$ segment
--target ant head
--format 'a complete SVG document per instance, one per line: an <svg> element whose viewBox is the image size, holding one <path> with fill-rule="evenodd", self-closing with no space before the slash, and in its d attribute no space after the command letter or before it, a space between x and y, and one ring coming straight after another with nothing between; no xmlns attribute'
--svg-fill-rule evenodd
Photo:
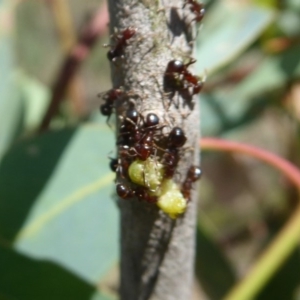
<svg viewBox="0 0 300 300"><path fill-rule="evenodd" d="M159 119L157 115L153 113L149 113L148 115L147 113L146 120L144 122L145 127L148 127L146 128L157 126L159 123Z"/></svg>
<svg viewBox="0 0 300 300"><path fill-rule="evenodd" d="M139 115L138 111L134 108L130 108L132 109L127 110L126 114L126 118L124 119L126 119L130 122L136 124L138 121Z"/></svg>
<svg viewBox="0 0 300 300"><path fill-rule="evenodd" d="M120 183L119 182L116 186L116 190L117 194L120 198L125 199L129 198L133 196L133 190L132 192L131 188L124 184Z"/></svg>
<svg viewBox="0 0 300 300"><path fill-rule="evenodd" d="M107 53L107 57L109 61L113 61L114 60L116 56L115 51L114 49L110 49Z"/></svg>
<svg viewBox="0 0 300 300"><path fill-rule="evenodd" d="M179 148L177 147L182 147L185 143L187 139L183 130L179 127L174 127L169 134L168 138L169 142L169 146Z"/></svg>
<svg viewBox="0 0 300 300"><path fill-rule="evenodd" d="M108 105L105 103L106 104L102 104L100 107L100 111L102 115L106 116L110 116L112 113L112 109L110 105Z"/></svg>
<svg viewBox="0 0 300 300"><path fill-rule="evenodd" d="M187 175L188 179L192 181L193 182L197 181L201 176L202 175L202 171L201 171L200 167L196 166L191 166L189 170L188 169L188 173Z"/></svg>
<svg viewBox="0 0 300 300"><path fill-rule="evenodd" d="M183 62L179 60L171 60L168 64L167 66L166 73L180 73L184 70L185 66Z"/></svg>
<svg viewBox="0 0 300 300"><path fill-rule="evenodd" d="M111 171L116 172L118 168L118 159L116 158L110 158L110 160L111 160L109 165L111 170Z"/></svg>

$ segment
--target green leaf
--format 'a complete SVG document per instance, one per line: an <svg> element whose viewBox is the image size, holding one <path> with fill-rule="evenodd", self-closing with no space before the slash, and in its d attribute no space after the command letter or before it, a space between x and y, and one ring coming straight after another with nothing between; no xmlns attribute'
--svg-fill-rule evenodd
<svg viewBox="0 0 300 300"><path fill-rule="evenodd" d="M288 256L284 262L273 275L256 297L257 300L272 299L276 300L285 299L298 299L295 294L299 287L300 275L299 271L300 267L300 256L299 247L296 247L294 251ZM269 218L268 227L269 231L269 235L265 238L264 245L265 246L271 242L274 238L280 234L283 229L284 225L288 220L287 218L281 218L277 216L277 218Z"/></svg>
<svg viewBox="0 0 300 300"><path fill-rule="evenodd" d="M50 259L59 263L74 271L89 282L97 283L117 260L117 252L118 230L116 205L111 198L114 175L109 171L107 155L114 146L112 131L105 125L92 124L75 129L69 129L53 132L49 132L43 135L23 142L14 146L6 155L0 168L0 232L7 239L12 240L17 233L15 245L17 249L31 256Z"/></svg>
<svg viewBox="0 0 300 300"><path fill-rule="evenodd" d="M275 89L279 89L284 87L287 81L294 79L300 76L300 62L299 57L300 45L297 45L282 53L276 55L265 57L259 65L257 69L248 76L238 85L234 91L237 96L241 94L245 97L253 97L267 91L271 91Z"/></svg>
<svg viewBox="0 0 300 300"><path fill-rule="evenodd" d="M92 300L115 300L119 299L111 295L106 295L102 293L99 293L98 291L89 299Z"/></svg>
<svg viewBox="0 0 300 300"><path fill-rule="evenodd" d="M20 96L22 100L24 108L24 112L23 123L22 125L23 129L28 131L33 130L40 124L48 105L50 97L50 93L49 89L37 80L29 76L22 72L19 72L17 79L18 83L18 87L20 91Z"/></svg>
<svg viewBox="0 0 300 300"><path fill-rule="evenodd" d="M18 96L15 79L14 72L15 65L13 43L10 33L9 27L7 23L12 17L12 12L7 2L2 2L0 8L0 22L1 26L0 37L0 93L0 101L0 159L11 143L14 139L20 127L23 108L21 99Z"/></svg>
<svg viewBox="0 0 300 300"><path fill-rule="evenodd" d="M30 300L34 299L53 300L64 300L68 299L77 300L90 299L95 291L95 288L78 277L51 262L39 261L29 258L10 249L0 246L0 299L15 299Z"/></svg>
<svg viewBox="0 0 300 300"><path fill-rule="evenodd" d="M233 2L236 3L219 1L207 12L207 16L205 16L203 28L199 32L199 38L197 42L199 45L196 55L197 61L197 71L202 74L205 69L209 74L232 61L242 52L264 31L274 18L274 11L249 4Z"/></svg>
<svg viewBox="0 0 300 300"><path fill-rule="evenodd" d="M32 207L50 179L55 167L59 162L61 156L67 147L75 132L75 128L62 131L48 133L39 137L26 140L14 145L4 157L0 169L0 225L1 235L8 240L13 240L26 219Z"/></svg>
<svg viewBox="0 0 300 300"><path fill-rule="evenodd" d="M286 51L277 55L265 57L254 71L232 89L224 88L219 88L208 94L201 94L202 108L201 112L202 122L202 129L205 135L216 135L244 124L252 120L260 114L270 103L274 103L285 91L286 84L290 81L300 77L300 63L299 58L300 46L297 45Z"/></svg>
<svg viewBox="0 0 300 300"><path fill-rule="evenodd" d="M223 299L226 293L232 288L236 281L235 276L231 267L229 263L224 256L220 251L220 250L199 225L197 227L197 237L196 260L196 274L204 290L208 295L210 299Z"/></svg>
<svg viewBox="0 0 300 300"><path fill-rule="evenodd" d="M279 299L277 300L286 299L294 299L295 292L299 285L300 275L299 277L300 260L299 249L296 249L288 258L286 261L271 279L265 286L261 292L256 297L257 300L271 299L274 300Z"/></svg>
<svg viewBox="0 0 300 300"><path fill-rule="evenodd" d="M300 25L299 10L298 12L293 10L287 10L282 12L279 16L278 21L277 23L281 31L288 37L296 37L299 35L300 31Z"/></svg>

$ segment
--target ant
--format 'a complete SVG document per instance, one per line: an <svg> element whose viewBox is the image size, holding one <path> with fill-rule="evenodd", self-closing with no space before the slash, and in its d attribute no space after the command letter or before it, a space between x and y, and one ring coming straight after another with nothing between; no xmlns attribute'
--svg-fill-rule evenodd
<svg viewBox="0 0 300 300"><path fill-rule="evenodd" d="M120 145L132 146L136 140L138 140L142 138L141 132L138 129L138 123L140 115L138 111L133 107L131 109L127 110L125 117L121 117L123 120L122 125L121 123L117 144Z"/></svg>
<svg viewBox="0 0 300 300"><path fill-rule="evenodd" d="M198 23L200 23L202 20L205 14L205 9L203 3L200 3L195 0L185 0L185 2L182 8L183 8L187 5L189 5L189 8L191 12L195 15L195 18L191 20L190 24L194 21L196 21Z"/></svg>
<svg viewBox="0 0 300 300"><path fill-rule="evenodd" d="M134 189L134 192L138 200L143 201L145 201L149 203L156 203L157 201L157 197L155 196L149 195L146 188L142 187L138 187Z"/></svg>
<svg viewBox="0 0 300 300"><path fill-rule="evenodd" d="M117 158L110 158L110 162L109 165L112 172L117 172L118 168L119 162Z"/></svg>
<svg viewBox="0 0 300 300"><path fill-rule="evenodd" d="M123 199L126 199L133 198L135 195L139 201L145 201L149 203L153 203L157 202L157 198L156 196L152 196L147 193L147 189L143 187L138 187L133 189L131 188L127 185L122 183L118 183L116 186L116 191L118 196Z"/></svg>
<svg viewBox="0 0 300 300"><path fill-rule="evenodd" d="M120 159L114 158L110 158L111 160L109 165L111 170L111 171L115 172L120 176L123 178L127 177L128 169L130 165L131 161L128 157L121 157Z"/></svg>
<svg viewBox="0 0 300 300"><path fill-rule="evenodd" d="M153 131L150 131L137 143L136 144L134 148L133 148L135 153L138 158L144 161L148 159L153 152L154 146L154 135Z"/></svg>
<svg viewBox="0 0 300 300"><path fill-rule="evenodd" d="M171 131L168 136L168 142L167 147L172 148L177 148L182 147L185 143L187 139L183 130L179 127L174 127Z"/></svg>
<svg viewBox="0 0 300 300"><path fill-rule="evenodd" d="M137 157L142 160L146 160L153 153L154 145L154 138L157 131L162 129L162 127L158 128L159 120L158 116L153 113L149 113L143 121L142 125L139 125L138 118L139 120L139 115L135 109L127 111L126 117L121 127L120 134L122 139L121 140L123 145L125 144L130 147L127 152L130 156ZM123 153L126 153L126 149Z"/></svg>
<svg viewBox="0 0 300 300"><path fill-rule="evenodd" d="M107 120L107 124L113 111L114 105L117 99L119 99L124 93L125 92L121 89L117 88L113 88L103 94L102 98L105 100L105 103L100 106L100 110L101 114L108 117Z"/></svg>
<svg viewBox="0 0 300 300"><path fill-rule="evenodd" d="M195 182L200 178L202 173L201 169L197 166L191 166L188 171L186 177L186 178L182 185L181 191L185 199L188 201L190 200L190 196L192 185Z"/></svg>
<svg viewBox="0 0 300 300"><path fill-rule="evenodd" d="M153 113L148 113L150 114L147 114L146 118L143 122L143 127L139 128L136 132L141 131L143 135L141 139L135 141L135 146L134 148L136 152L138 157L142 160L147 160L154 151L154 150L158 149L158 147L155 143L155 137L158 131L162 132L161 131L165 126L158 127L159 123L159 119L157 115Z"/></svg>
<svg viewBox="0 0 300 300"><path fill-rule="evenodd" d="M125 184L121 183L118 183L116 186L116 192L119 197L123 199L128 199L133 197L134 196L134 192L130 187Z"/></svg>
<svg viewBox="0 0 300 300"><path fill-rule="evenodd" d="M199 93L202 89L203 85L203 82L200 77L192 74L188 69L188 67L196 62L196 60L192 59L188 63L184 64L181 60L171 60L168 64L165 73L164 78L164 82L165 88L167 88L181 92L187 91L190 87L192 88L191 95L192 96Z"/></svg>
<svg viewBox="0 0 300 300"><path fill-rule="evenodd" d="M184 145L187 139L184 132L181 128L177 127L174 127L169 134L167 140L167 148L165 153L163 157L163 161L165 169L165 177L169 178L173 177L173 176L175 172L180 158L179 153L180 148Z"/></svg>
<svg viewBox="0 0 300 300"><path fill-rule="evenodd" d="M125 48L127 45L127 41L133 37L136 33L136 29L131 27L129 27L125 29L116 37L116 43L114 47L107 52L107 57L109 60L114 62L116 58L122 56Z"/></svg>

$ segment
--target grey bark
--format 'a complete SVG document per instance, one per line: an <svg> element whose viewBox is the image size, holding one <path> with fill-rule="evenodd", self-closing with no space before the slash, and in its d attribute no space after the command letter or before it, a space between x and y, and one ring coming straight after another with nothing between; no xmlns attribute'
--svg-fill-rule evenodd
<svg viewBox="0 0 300 300"><path fill-rule="evenodd" d="M130 26L137 28L137 34L129 41L124 54L124 58L111 65L113 86L117 87L122 86L133 95L132 100L143 115L154 111L159 117L161 123L166 125L166 132L176 125L183 128L188 138L183 156L179 166L180 173L176 179L179 183L184 180L187 169L190 165L199 163L199 111L197 99L192 100L194 107L187 105L186 100L180 98L177 94L172 98L165 94L163 88L163 75L169 60L176 59L187 61L192 52L192 44L193 34L187 24L190 19L188 8L182 11L183 0L165 1L165 7L159 1L149 0L109 0L110 24L111 34L115 29L122 30ZM122 300L187 300L191 298L194 270L194 262L196 215L196 203L197 197L195 188L185 214L174 221L153 205L136 201L120 200L121 223L121 277L120 294ZM127 107L120 102L117 106L117 114L122 115Z"/></svg>

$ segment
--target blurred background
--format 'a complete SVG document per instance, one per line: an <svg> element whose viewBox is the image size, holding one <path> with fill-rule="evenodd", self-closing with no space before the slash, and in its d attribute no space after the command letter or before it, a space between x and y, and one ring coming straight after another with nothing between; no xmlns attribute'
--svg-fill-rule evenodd
<svg viewBox="0 0 300 300"><path fill-rule="evenodd" d="M97 112L101 100L97 95L111 87L109 66L103 44L109 41L107 26L109 21L105 2L93 0L80 1L54 0L0 0L0 299L86 299L109 300L118 299L118 210L115 200L113 184L114 175L108 167L109 157L114 157L113 120L111 128L107 126L106 119ZM256 146L273 152L299 166L300 72L300 2L296 0L211 0L206 2L207 12L198 30L196 55L198 75L207 75L205 87L199 98L201 105L201 129L203 137L220 137ZM204 151L201 158L203 174L201 182L197 233L195 299L222 299L247 271L270 240L278 233L298 204L297 190L282 174L250 157L241 155ZM290 257L258 295L257 299L300 299L300 264L299 249L295 249Z"/></svg>

